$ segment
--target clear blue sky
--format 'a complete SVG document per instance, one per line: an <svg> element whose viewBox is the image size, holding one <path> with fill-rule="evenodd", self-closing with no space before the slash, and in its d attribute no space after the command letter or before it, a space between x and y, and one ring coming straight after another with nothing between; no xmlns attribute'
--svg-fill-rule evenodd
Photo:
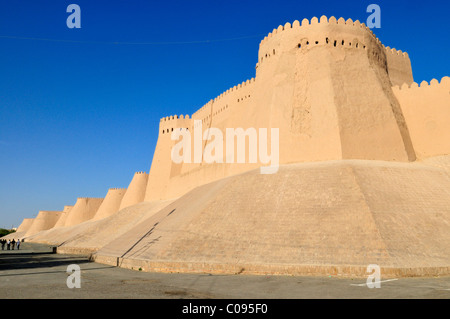
<svg viewBox="0 0 450 319"><path fill-rule="evenodd" d="M211 0L207 1L89 0L1 0L0 5L0 227L18 226L23 219L35 217L39 210L61 210L64 205L73 205L78 197L104 197L110 187L127 187L135 171L149 171L157 138L159 118L174 114L190 114L207 102L229 88L254 76L259 43L263 37L281 24L323 15L356 19L366 23L368 4L375 3L381 6L381 29L373 30L384 44L409 53L416 82L450 75L449 48L449 1L257 1ZM81 7L81 29L68 29L66 7L73 2ZM65 41L44 41L37 38Z"/></svg>

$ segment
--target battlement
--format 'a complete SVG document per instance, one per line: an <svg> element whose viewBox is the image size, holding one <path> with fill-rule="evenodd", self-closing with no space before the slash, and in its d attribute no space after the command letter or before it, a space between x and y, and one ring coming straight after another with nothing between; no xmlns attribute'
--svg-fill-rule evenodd
<svg viewBox="0 0 450 319"><path fill-rule="evenodd" d="M189 115L178 115L180 116L176 115L172 115L170 116L164 117L160 119L160 123L168 121L167 122L174 120L183 119L189 119Z"/></svg>
<svg viewBox="0 0 450 319"><path fill-rule="evenodd" d="M139 175L140 174L144 174L148 175L148 173L141 171L134 173Z"/></svg>
<svg viewBox="0 0 450 319"><path fill-rule="evenodd" d="M173 132L174 129L179 128L187 128L191 126L191 120L189 116L190 115L173 115L167 117L161 118L159 126L160 128L160 133L163 134L167 134Z"/></svg>
<svg viewBox="0 0 450 319"><path fill-rule="evenodd" d="M419 84L415 82L414 82L410 85L406 83L405 82L402 86L396 85L392 87L393 90L398 91L410 89L416 89L441 86L446 86L450 87L450 77L446 76L442 78L440 82L436 79L432 79L429 83L427 81L423 81Z"/></svg>
<svg viewBox="0 0 450 319"><path fill-rule="evenodd" d="M260 46L265 44L272 38L283 33L283 31L292 30L308 30L312 27L317 26L321 27L325 26L334 25L342 25L349 26L366 30L377 42L381 44L381 42L375 35L372 30L363 23L358 20L354 21L350 18L346 20L341 16L338 20L333 16L328 19L324 14L320 19L320 21L317 17L313 17L310 22L307 18L303 19L301 23L296 19L292 24L287 22L284 26L280 25L266 36L260 43Z"/></svg>
<svg viewBox="0 0 450 319"><path fill-rule="evenodd" d="M77 200L92 200L90 199L95 200L103 200L103 198L99 198L85 197L77 197Z"/></svg>
<svg viewBox="0 0 450 319"><path fill-rule="evenodd" d="M126 188L109 188L109 191L126 191Z"/></svg>
<svg viewBox="0 0 450 319"><path fill-rule="evenodd" d="M311 48L318 45L327 45L336 47L340 47L360 49L371 49L373 57L380 61L382 66L386 64L386 59L381 52L382 50L387 54L403 54L407 59L408 55L394 49L387 49L375 35L372 30L358 20L354 21L349 19L330 17L322 16L319 21L318 17L313 17L310 22L308 19L303 19L301 23L297 20L292 23L287 23L283 26L281 25L266 36L260 43L260 47L258 55L258 61L256 69L260 67L264 61L274 56L279 55L280 51L290 50L296 47L301 48Z"/></svg>
<svg viewBox="0 0 450 319"><path fill-rule="evenodd" d="M230 88L215 98L211 100L204 105L195 112L194 113L192 117L193 117L206 108L212 103L217 102L224 98L228 96L229 94L238 92L239 89L247 87L249 85L254 84L256 78L252 78Z"/></svg>
<svg viewBox="0 0 450 319"><path fill-rule="evenodd" d="M263 73L267 72L266 76L270 77L277 65L280 58L287 52L287 56L283 59L288 59L296 50L305 53L314 48L321 47L335 48L349 50L357 50L366 55L370 62L385 70L389 75L392 85L414 82L408 53L400 51L383 45L370 28L363 23L357 20L348 19L331 17L322 16L319 21L318 17L314 17L310 20L304 18L301 23L297 20L292 23L287 23L283 26L281 25L270 33L260 42L258 56L258 61L256 65L257 77Z"/></svg>
<svg viewBox="0 0 450 319"><path fill-rule="evenodd" d="M239 95L242 89L250 87L255 83L255 78L252 78L230 88L215 98L210 100L195 112L193 114L191 118L189 115L173 115L161 118L160 121L160 134L166 134L171 133L175 129L181 128L188 129L193 127L193 119L203 120L202 122L212 119L212 116L216 115L228 108L228 104L221 106L219 109L213 110L213 104L218 103L228 98L236 97L236 101L231 100L230 102L235 102L239 103L251 96L249 93Z"/></svg>
<svg viewBox="0 0 450 319"><path fill-rule="evenodd" d="M405 52L388 47L384 47L388 67L388 71L392 86L393 85L401 85L404 83L410 84L414 82L409 55Z"/></svg>
<svg viewBox="0 0 450 319"><path fill-rule="evenodd" d="M391 48L388 46L389 47L385 47L385 50L387 54L390 54L404 57L405 58L409 58L409 56L407 52L403 52L400 50L396 50L395 48ZM382 46L384 47L384 45Z"/></svg>

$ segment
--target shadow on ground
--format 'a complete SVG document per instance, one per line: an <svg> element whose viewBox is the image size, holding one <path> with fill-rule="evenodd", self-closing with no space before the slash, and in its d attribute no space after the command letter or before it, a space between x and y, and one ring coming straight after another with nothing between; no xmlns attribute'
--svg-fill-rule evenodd
<svg viewBox="0 0 450 319"><path fill-rule="evenodd" d="M23 269L44 268L62 266L72 264L85 264L89 263L88 257L70 256L62 256L47 252L28 252L26 253L0 254L0 270L14 270Z"/></svg>

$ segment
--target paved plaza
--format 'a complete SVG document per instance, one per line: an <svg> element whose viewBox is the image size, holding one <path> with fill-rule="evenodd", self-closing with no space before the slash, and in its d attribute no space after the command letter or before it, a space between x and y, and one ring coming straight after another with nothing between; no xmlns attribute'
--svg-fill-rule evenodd
<svg viewBox="0 0 450 319"><path fill-rule="evenodd" d="M380 298L384 299L401 298L429 298L450 299L450 277L426 278L404 278L381 280L381 288L369 289L362 278L313 277L279 276L221 275L197 274L173 274L144 272L131 270L90 262L87 256L61 255L52 253L52 247L38 244L23 243L20 251L0 251L0 299L17 298L22 299L39 298L89 299L100 298L138 299L142 298L161 299L181 298L198 299L260 299L349 298ZM81 270L81 288L67 288L67 267L72 264L79 265Z"/></svg>

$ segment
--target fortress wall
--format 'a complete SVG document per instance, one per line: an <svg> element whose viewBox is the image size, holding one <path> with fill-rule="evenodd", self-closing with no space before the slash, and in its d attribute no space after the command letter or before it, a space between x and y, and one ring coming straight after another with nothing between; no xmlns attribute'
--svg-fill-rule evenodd
<svg viewBox="0 0 450 319"><path fill-rule="evenodd" d="M183 116L185 115L173 115L171 116L165 117L160 119L159 132L159 134L170 134L176 128L182 127L185 128L189 127L191 122L189 118L189 115Z"/></svg>
<svg viewBox="0 0 450 319"><path fill-rule="evenodd" d="M213 123L221 122L229 117L232 106L241 106L246 100L250 98L254 86L255 78L251 78L227 90L212 100L211 100L203 106L192 115L193 120L202 120L203 131L211 125L214 127Z"/></svg>
<svg viewBox="0 0 450 319"><path fill-rule="evenodd" d="M54 228L60 227L64 227L68 214L72 209L75 206L64 206L64 209L61 215L61 216L57 222L54 226Z"/></svg>
<svg viewBox="0 0 450 319"><path fill-rule="evenodd" d="M296 20L293 24L288 23L275 29L270 33L261 41L257 66L256 65L257 72L263 66L272 61L274 56L290 41L293 41L287 45L288 47L296 45L315 45L329 41L334 44L335 40L337 46L341 46L343 40L345 44L350 44L355 39L351 36L342 34L336 39L332 39L326 36L318 35L313 40L310 35L314 34L315 30L324 26L335 24L349 28L360 28L368 32L378 44L385 49L385 53L389 76L393 85L401 85L405 83L411 84L414 81L412 71L410 59L408 53L388 47L385 47L367 26L359 21L345 20L341 18L337 21L333 16L328 20L325 16L321 16L320 21L316 18L312 18L310 22L308 19L303 19L301 23ZM353 42L354 47L361 45L361 43ZM383 54L378 52L379 58L383 58ZM295 39L291 39L290 35L295 35ZM282 41L286 44L281 45Z"/></svg>
<svg viewBox="0 0 450 319"><path fill-rule="evenodd" d="M165 194L165 190L166 184L170 177L171 159L170 155L171 149L172 144L170 140L170 134L161 134L161 129L159 134L151 165L146 192L145 200L148 201L163 198L163 194Z"/></svg>
<svg viewBox="0 0 450 319"><path fill-rule="evenodd" d="M201 109L209 111L207 113L204 111L194 113L192 117L191 135L194 135L194 120L201 120L202 133L202 137L204 137L205 131L210 128L218 128L225 134L227 128L235 128L240 127L247 128L253 124L251 120L244 120L241 118L242 110L251 106L251 98L254 91L255 83L255 79L252 78L233 87L209 102L208 102L207 107ZM208 144L205 140L203 144Z"/></svg>
<svg viewBox="0 0 450 319"><path fill-rule="evenodd" d="M35 234L41 231L47 230L53 228L56 223L62 214L62 212L60 211L39 211L38 215L37 215L29 229L27 231L25 235L25 237L27 237Z"/></svg>
<svg viewBox="0 0 450 319"><path fill-rule="evenodd" d="M291 162L345 158L393 160L402 161L414 160L415 157L399 106L392 93L387 64L386 50L370 29L358 21L322 17L304 21L278 27L261 42L257 72L257 82L267 84L257 91L267 96L262 101L275 101L269 106L259 106L264 110L271 109L271 114L267 115L272 127L280 126L280 160L287 163Z"/></svg>
<svg viewBox="0 0 450 319"><path fill-rule="evenodd" d="M167 181L169 180L171 173L181 170L181 164L176 164L171 161L171 151L172 147L177 141L171 141L171 135L175 129L187 129L191 127L192 120L188 116L184 117L172 116L160 119L160 126L158 138L149 174L145 199L147 201L161 199L165 196L167 185Z"/></svg>
<svg viewBox="0 0 450 319"><path fill-rule="evenodd" d="M231 88L212 101L211 109L211 115L202 121L202 136L205 136L205 132L209 127L217 128L222 132L223 142L223 146L222 150L224 163L206 163L204 159L201 164L195 163L187 164L183 162L180 174L172 175L169 181L168 194L168 198L175 198L194 188L199 185L211 182L230 175L237 174L258 167L258 164L226 164L227 153L226 144L226 132L227 128L235 129L240 128L246 130L250 128L254 128L253 115L246 119L243 114L257 112L253 98L255 90L255 79L253 78ZM214 143L215 136L209 141L203 141L203 151L208 143ZM235 137L234 160L236 163L237 151L237 143ZM248 163L248 150L246 150L246 162ZM192 119L196 119L195 114ZM194 152L193 147L191 152Z"/></svg>
<svg viewBox="0 0 450 319"><path fill-rule="evenodd" d="M24 218L22 222L17 229L16 233L22 232L26 232L31 226L34 220L33 218Z"/></svg>
<svg viewBox="0 0 450 319"><path fill-rule="evenodd" d="M356 20L340 18L338 20L334 17L327 18L326 16L322 16L319 21L318 17L313 17L310 22L308 19L303 19L301 23L296 20L292 24L288 23L275 29L264 38L260 43L258 55L257 74L273 61L275 57L279 57L281 52L287 52L294 48L301 48L327 45L337 47L366 49L372 54L376 54L378 59L382 59L382 64L387 64L386 60L384 47L380 40L376 37L370 28Z"/></svg>
<svg viewBox="0 0 450 319"><path fill-rule="evenodd" d="M322 83L326 81L330 82L329 70L325 70L328 64L324 57L324 52L318 52L318 48L326 44L324 34L321 30L328 24L316 24L310 27L308 19L304 19L301 27L298 21L292 24L288 23L273 30L260 44L258 65L256 71L257 85L254 100L257 112L245 114L244 117L253 117L257 127L269 127L280 128L280 163L302 161L302 158L313 160L323 160L341 157L341 153L337 117L332 107L334 103L332 92L322 89L318 103L323 101L322 105L311 106L311 98L315 98L311 93L311 85L315 85L316 79L309 80L315 76L319 77ZM323 64L317 68L311 64L318 60ZM312 51L310 55L305 53Z"/></svg>
<svg viewBox="0 0 450 319"><path fill-rule="evenodd" d="M92 219L95 220L101 219L110 216L119 211L120 205L123 198L126 192L126 188L110 188L100 206Z"/></svg>
<svg viewBox="0 0 450 319"><path fill-rule="evenodd" d="M358 21L322 17L320 18L304 19L301 24L297 21L280 26L261 41L255 79L244 85L234 87L205 105L192 115L192 120L201 119L203 133L208 127L228 128L279 128L279 163L284 164L300 162L346 159L366 159L396 161L412 161L416 158L407 126L399 104L393 93L389 69L389 60L396 61L391 55L400 52L387 49L368 27ZM151 171L148 185L153 184L158 197L149 196L153 188L148 186L146 200L174 198L199 185L261 166L261 162L248 164L169 164L172 142L160 140L152 164L158 177L153 179ZM163 171L155 168L164 167Z"/></svg>
<svg viewBox="0 0 450 319"><path fill-rule="evenodd" d="M172 147L177 144L179 140L172 140L171 135L169 135L161 141L169 145L165 146L165 144L163 147L169 150L168 154L163 155L167 158L167 163L165 163L169 178L175 175L179 175L182 169L183 163L176 163L172 161L171 154ZM188 117L185 119L179 119L173 124L175 129L179 130L183 130L193 132L193 119Z"/></svg>
<svg viewBox="0 0 450 319"><path fill-rule="evenodd" d="M227 122L234 113L236 113L236 108L241 108L248 107L251 98L254 91L255 83L255 78L251 78L235 86L228 91L222 94L214 100L212 107L211 116L212 119L211 126L219 128L225 131Z"/></svg>
<svg viewBox="0 0 450 319"><path fill-rule="evenodd" d="M192 118L198 120L202 120L203 123L207 123L205 122L210 118L213 100L210 100L204 105L194 113L192 114Z"/></svg>
<svg viewBox="0 0 450 319"><path fill-rule="evenodd" d="M166 196L169 199L174 199L199 186L220 180L229 176L237 175L259 167L262 165L259 163L242 163L244 164L236 163L231 164L223 163L204 163L196 168L182 174L174 176L167 182L169 186L168 185Z"/></svg>
<svg viewBox="0 0 450 319"><path fill-rule="evenodd" d="M390 47L386 47L386 55L387 59L388 71L392 86L398 85L400 86L404 83L410 85L414 82L411 65L410 59L407 53L400 50L392 49Z"/></svg>
<svg viewBox="0 0 450 319"><path fill-rule="evenodd" d="M103 201L103 198L89 198L83 197L78 199L72 210L68 213L66 221L64 226L72 226L83 222L92 219L99 208Z"/></svg>
<svg viewBox="0 0 450 319"><path fill-rule="evenodd" d="M247 108L254 88L255 79L250 79L231 88L207 103L194 113L190 119L188 116L182 118L174 116L163 118L160 123L160 131L157 144L150 171L146 192L145 201L171 198L177 194L183 193L189 189L191 184L184 181L181 184L176 181L180 175L188 175L193 176L189 172L199 170L201 163L185 163L177 164L172 161L171 156L171 148L179 141L172 141L169 133L172 133L172 129L176 129L187 128L191 134L192 139L194 138L194 121L197 120L201 121L202 133L202 137L207 128L214 127L221 129L224 134L227 127L233 128L241 126L236 119L240 117L238 109ZM192 186L193 187L216 179L202 173L203 174L194 174ZM193 157L194 140L191 143L191 153ZM219 178L224 177L223 173L213 175ZM203 147L207 143L203 141ZM174 178L174 182L168 182Z"/></svg>
<svg viewBox="0 0 450 319"><path fill-rule="evenodd" d="M380 161L345 160L325 162L282 165L278 174L262 175L255 171L232 177L202 186L186 194L103 247L96 253L101 263L101 257L120 257L120 266L140 268L144 271L236 273L240 271L263 274L305 274L303 267L352 266L362 267L359 273L362 277L368 264L376 263L384 269L395 268L407 274L429 275L427 267L447 267L450 260L449 227L450 179L445 171L417 163L399 163ZM315 274L337 274L329 268ZM349 276L354 275L348 268L340 273Z"/></svg>
<svg viewBox="0 0 450 319"><path fill-rule="evenodd" d="M64 227L67 219L68 214L64 212L62 212L62 214L58 221L57 222L54 226L54 228L63 227Z"/></svg>
<svg viewBox="0 0 450 319"><path fill-rule="evenodd" d="M148 174L144 172L136 172L133 177L133 178L128 187L125 194L122 199L119 209L120 210L126 207L134 205L144 201L146 189L148 181Z"/></svg>
<svg viewBox="0 0 450 319"><path fill-rule="evenodd" d="M450 77L443 77L440 83L434 78L429 84L424 80L420 85L413 83L409 86L405 83L401 87L395 86L393 91L400 104L408 126L411 136L413 145L417 155L421 159L441 155L450 154L450 132L449 128L450 118Z"/></svg>
<svg viewBox="0 0 450 319"><path fill-rule="evenodd" d="M183 194L196 186L211 182L227 176L235 174L258 167L256 164L226 164L226 132L227 128L235 129L240 128L246 129L253 128L254 124L251 119L245 119L243 116L244 112L255 109L252 98L255 86L255 79L253 78L233 87L211 101L209 107L210 115L204 114L203 117L196 118L202 114L193 114L193 120L197 119L201 120L202 132L201 134L204 138L208 128L218 128L222 134L223 140L223 146L222 151L224 164L208 163L203 159L202 163L181 163L181 171L172 171L168 185L166 198L175 198ZM191 154L194 154L194 127L191 131ZM205 146L209 143L213 143L216 137L212 136L210 141L206 140L202 141L202 149L205 150ZM235 140L234 154L235 162L237 151L237 143ZM248 151L246 151L246 162L248 162Z"/></svg>

